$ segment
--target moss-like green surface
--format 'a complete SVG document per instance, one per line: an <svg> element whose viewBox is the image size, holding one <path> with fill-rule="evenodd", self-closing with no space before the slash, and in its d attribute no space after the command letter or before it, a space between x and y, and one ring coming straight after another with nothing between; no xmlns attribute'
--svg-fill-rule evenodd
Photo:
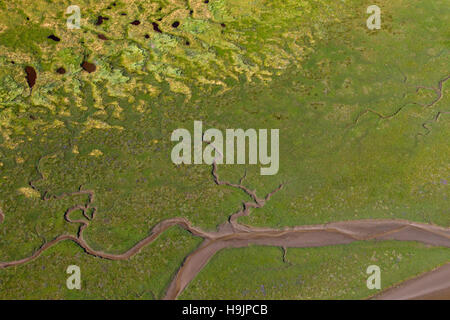
<svg viewBox="0 0 450 320"><path fill-rule="evenodd" d="M255 246L244 248L223 250L217 254L186 289L180 299L365 299L404 280L418 275L425 271L431 270L447 261L450 257L448 248L432 248L416 243L387 242L358 242L346 245L312 248L289 248L285 255L280 248L261 247ZM367 268L373 264L380 268L381 289L367 289L367 280L372 273L366 274Z"/></svg>
<svg viewBox="0 0 450 320"><path fill-rule="evenodd" d="M64 233L76 234L76 228L63 220L67 208L87 200L79 196L43 202L43 193L56 194L78 190L79 186L94 191L98 214L84 235L94 249L115 253L122 252L144 237L155 224L167 218L184 216L196 226L212 231L238 209L246 196L238 191L214 184L209 165L175 166L171 161L171 132L178 128L192 129L194 120L202 120L205 128L280 128L280 170L276 176L261 176L257 165L223 165L218 168L222 178L236 181L247 168L247 184L262 196L283 181L287 184L265 206L239 221L250 225L278 227L367 218L398 218L449 226L450 131L448 82L444 82L442 100L426 108L436 97L436 90L416 87L436 87L439 81L450 74L450 10L446 0L425 1L413 0L376 0L382 11L382 29L370 31L366 26L366 2L361 0L339 1L312 0L256 1L233 0L187 1L80 1L81 29L66 29L67 1L19 0L0 3L0 207L6 217L0 228L0 262L27 257L45 241ZM36 264L52 268L59 285L64 285L66 263L75 254L87 270L82 273L93 277L102 264L70 245L61 244L51 250L53 255L66 254L49 267L44 256L28 265L15 267L16 277L8 270L0 270L1 298L28 296L37 283L24 280L45 277ZM104 295L123 299L138 283L112 270L111 284L115 276L126 285ZM181 260L175 248L169 248L159 257L171 263L162 278L165 286ZM31 65L37 72L36 83L30 91L24 69ZM137 270L144 270L144 259L138 255L127 263ZM77 298L102 298L101 290L82 291ZM65 297L62 291L43 291L32 297ZM97 69L89 74L80 66L83 61L94 63ZM418 259L416 273L432 266ZM396 282L411 274L399 273ZM56 35L61 41L50 40L49 35ZM40 191L30 189L30 180ZM98 25L99 16L108 18ZM57 68L64 68L66 72L59 75Z"/></svg>
<svg viewBox="0 0 450 320"><path fill-rule="evenodd" d="M10 268L1 271L0 285L2 289L0 293L0 299L161 299L172 276L176 271L186 255L198 246L198 239L194 238L185 231L177 228L172 228L130 260L116 261L111 261L90 256L71 242L63 242L45 252L41 258L25 265ZM69 290L66 286L66 280L69 276L66 272L68 265L79 265L81 270L81 290Z"/></svg>

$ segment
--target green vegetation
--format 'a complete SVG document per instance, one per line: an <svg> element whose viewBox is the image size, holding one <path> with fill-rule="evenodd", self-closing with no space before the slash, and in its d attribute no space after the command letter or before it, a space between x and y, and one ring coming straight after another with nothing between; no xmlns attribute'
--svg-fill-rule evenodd
<svg viewBox="0 0 450 320"><path fill-rule="evenodd" d="M198 245L198 239L192 237L186 231L175 228L171 228L154 242L145 248L137 255L129 260L119 261L112 261L93 257L88 255L72 242L63 242L45 252L41 258L25 265L9 268L1 271L0 284L0 299L161 299L165 291L167 284L180 265L186 255ZM82 290L68 290L66 286L66 268L73 264L81 266Z"/></svg>
<svg viewBox="0 0 450 320"><path fill-rule="evenodd" d="M159 1L122 0L109 3L91 0L80 1L81 30L66 29L68 1L25 0L0 2L0 207L6 218L0 225L0 262L27 257L44 242L64 233L75 234L77 229L62 218L66 209L85 200L82 196L42 201L44 193L55 195L84 188L94 190L97 215L84 235L94 249L115 253L124 251L146 236L155 224L166 218L184 217L195 225L212 231L240 208L244 193L213 183L210 165L175 166L170 159L170 133L177 128L192 128L194 120L202 120L205 128L280 128L280 172L274 176L260 176L258 166L219 165L221 178L236 182L246 169L248 186L262 196L283 181L287 185L262 208L238 221L256 226L280 227L369 218L400 218L450 227L449 202L450 114L444 114L435 122L436 114L449 110L449 81L443 84L443 98L428 107L436 98L435 90L416 87L438 87L438 82L450 74L450 9L446 0L376 0L382 11L382 29L370 31L365 27L367 1L289 0L261 0ZM172 231L128 261L110 262L88 256L71 243L59 244L37 260L26 265L0 270L0 298L133 298L145 291L143 298L159 297L185 255L199 243L190 236ZM379 260L394 272L382 279L391 284L437 266L447 259L442 248L431 249L399 243L374 243L328 248L288 250L288 258L297 266L308 262L292 252L308 252L311 265L331 264L337 259L349 265L333 272L341 279L349 276L349 288L328 291L324 278L301 293L293 283L286 293L272 292L274 298L366 297L369 293L364 288L351 290L351 284L364 285L360 265L339 256L351 249L365 258L364 249L392 257L394 249L413 265L407 268ZM210 297L226 293L238 298L245 288L259 289L254 282L225 288L210 276L245 249L250 255L255 248L224 251L219 255L220 263L208 266L184 297ZM85 290L69 294L64 287L67 264L82 263ZM263 274L288 282L299 270L272 258L279 255L279 248L265 248L260 261L286 267L286 280L276 271ZM38 72L35 86L30 91L23 70L30 65ZM96 71L88 74L80 65L84 60L96 64ZM107 275L104 291L94 279ZM235 267L253 269L251 261ZM59 42L47 38L53 34L60 38ZM98 25L98 16L109 18ZM129 268L135 271L129 276L123 271ZM163 244L162 238L178 245ZM63 66L64 75L55 71ZM155 270L156 278L145 266Z"/></svg>
<svg viewBox="0 0 450 320"><path fill-rule="evenodd" d="M185 290L179 299L363 299L376 294L379 290L368 290L366 283L369 276L366 272L367 266L376 265L381 268L381 288L385 289L404 280L430 270L450 259L450 251L446 248L431 248L415 243L402 243L387 241L385 242L356 242L351 244L316 248L288 248L285 257L281 248L262 247L254 246L236 249L227 249L216 254L208 264Z"/></svg>

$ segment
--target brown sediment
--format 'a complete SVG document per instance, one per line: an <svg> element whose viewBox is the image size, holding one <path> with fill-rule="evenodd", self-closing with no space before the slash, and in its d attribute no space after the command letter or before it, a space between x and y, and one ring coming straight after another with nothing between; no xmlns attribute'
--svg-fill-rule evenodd
<svg viewBox="0 0 450 320"><path fill-rule="evenodd" d="M66 72L65 68L61 67L60 67L55 71L59 74L65 74Z"/></svg>
<svg viewBox="0 0 450 320"><path fill-rule="evenodd" d="M1 208L0 209L0 224L4 221L5 217L5 216Z"/></svg>
<svg viewBox="0 0 450 320"><path fill-rule="evenodd" d="M101 34L99 34L97 35L99 39L104 40L108 40L108 39L105 35Z"/></svg>
<svg viewBox="0 0 450 320"><path fill-rule="evenodd" d="M60 199L73 196L84 195L88 195L88 201L84 204L79 204L67 209L64 215L64 219L70 223L76 223L80 225L76 236L72 235L61 235L50 241L45 243L31 255L22 259L8 262L0 262L0 268L4 268L23 264L33 260L40 256L44 251L62 241L69 240L75 242L89 254L95 256L111 260L122 260L127 259L139 252L144 247L155 240L158 236L170 227L177 225L188 231L194 235L204 238L208 238L211 236L206 232L204 232L200 229L193 227L186 219L180 218L167 219L161 222L154 227L148 236L139 242L122 254L111 254L92 249L84 239L83 233L95 216L97 209L95 206L91 206L94 200L94 192L90 190L81 190L81 186L78 191L69 193L64 193L60 195L49 195L45 191L42 196L42 200L47 201L54 199ZM81 210L83 217L82 219L71 219L71 213ZM33 182L30 182L30 186L34 189L37 189ZM92 211L91 215L88 211ZM3 217L3 212L1 216Z"/></svg>
<svg viewBox="0 0 450 320"><path fill-rule="evenodd" d="M417 92L421 89L427 89L435 91L436 95L436 97L434 100L427 104L422 104L423 107L427 108L433 106L439 102L442 99L443 95L443 84L450 79L450 75L440 80L437 87L428 87L420 86L416 87L416 92ZM423 122L421 126L425 129L425 133L420 132L416 134L416 139L420 136L427 136L431 131L431 130L428 126L430 123L438 121L442 114L450 114L450 112L444 111L438 111L432 119L427 121Z"/></svg>
<svg viewBox="0 0 450 320"><path fill-rule="evenodd" d="M85 240L83 235L84 231L95 217L97 208L92 205L94 200L94 191L80 189L75 192L58 195L50 195L45 191L42 196L42 200L47 201L72 196L87 195L88 199L85 204L78 204L68 209L64 214L64 218L67 222L80 224L77 235L62 235L44 244L31 255L23 259L7 262L0 262L0 269L29 262L39 257L42 252L60 242L67 240L73 241L85 250L88 254L110 260L125 260L136 254L144 247L151 243L162 233L172 226L178 226L188 231L193 235L204 239L203 243L187 257L169 286L164 299L175 299L206 264L213 255L222 249L244 247L251 244L265 246L278 246L284 248L299 247L315 247L350 243L355 241L372 240L386 240L417 241L431 245L450 247L450 229L427 224L411 222L404 220L364 220L329 223L325 224L300 226L280 229L251 227L237 222L237 217L249 214L250 208L261 208L278 191L282 189L282 184L263 198L259 198L256 193L243 185L244 175L237 184L220 180L217 171L217 165L213 162L212 174L216 184L240 189L252 198L253 202L243 202L242 209L230 216L230 220L223 224L215 232L207 232L193 226L186 218L174 218L161 221L151 231L149 235L121 254L112 254L92 249ZM71 212L81 211L83 218L75 220L71 218ZM38 190L34 183L30 182L31 188Z"/></svg>
<svg viewBox="0 0 450 320"><path fill-rule="evenodd" d="M444 114L450 114L450 112L442 111L438 111L433 117L432 119L424 122L421 126L425 129L425 133L420 132L416 134L416 138L419 136L427 136L431 131L431 127L430 129L429 125L434 122L438 122L439 118Z"/></svg>
<svg viewBox="0 0 450 320"><path fill-rule="evenodd" d="M426 273L388 289L371 298L377 300L445 300L450 300L450 262L430 272Z"/></svg>
<svg viewBox="0 0 450 320"><path fill-rule="evenodd" d="M346 244L356 241L371 240L385 240L416 241L431 245L450 247L450 230L436 226L401 220L362 220L354 221L339 222L320 225L303 226L283 229L256 228L240 225L236 229L236 225L217 238L205 240L201 246L187 257L173 280L169 286L164 299L176 299L215 253L226 248L235 248L247 246L251 244L265 246L277 246L285 248L297 248L327 246L331 245Z"/></svg>
<svg viewBox="0 0 450 320"><path fill-rule="evenodd" d="M433 87L417 86L416 88L416 92L417 92L422 89L432 90L435 91L436 95L436 97L434 100L427 104L424 104L421 106L426 107L430 107L434 105L440 101L442 99L443 95L443 85L446 81L450 79L450 75L448 75L448 76L440 80L437 87Z"/></svg>
<svg viewBox="0 0 450 320"><path fill-rule="evenodd" d="M83 61L83 63L81 65L82 68L86 71L90 73L94 72L96 69L96 68L95 64L91 63L87 61Z"/></svg>
<svg viewBox="0 0 450 320"><path fill-rule="evenodd" d="M163 33L162 32L159 28L159 27L158 23L154 22L152 22L153 30L159 33Z"/></svg>
<svg viewBox="0 0 450 320"><path fill-rule="evenodd" d="M260 208L265 205L266 201L270 200L271 196L283 188L283 184L281 184L264 198L258 198L255 192L251 190L242 184L246 176L246 173L240 178L239 184L235 184L227 181L220 180L217 174L217 165L215 160L212 165L212 173L214 180L217 185L224 185L242 190L243 191L252 198L253 202L243 202L243 209L235 213L230 216L229 221L233 227L235 225L238 218L242 216L248 216L251 208Z"/></svg>
<svg viewBox="0 0 450 320"><path fill-rule="evenodd" d="M101 16L98 16L97 20L95 24L96 25L101 25L105 20L109 20L109 18Z"/></svg>
<svg viewBox="0 0 450 320"><path fill-rule="evenodd" d="M31 89L32 89L36 82L37 76L37 74L34 68L30 66L26 66L25 69L27 82L30 88Z"/></svg>
<svg viewBox="0 0 450 320"><path fill-rule="evenodd" d="M442 99L443 95L443 84L450 79L450 74L439 81L437 87L433 87L417 86L416 88L416 92L422 89L434 90L436 94L436 98L427 104L420 104L416 102L408 102L399 107L397 110L390 114L383 114L374 110L370 108L366 109L357 115L356 119L346 127L348 128L352 127L358 124L361 118L370 113L375 115L379 118L385 120L390 119L398 115L407 105L411 104L416 105L420 105L427 108L435 105ZM427 122L426 122L421 125L428 131L430 130L426 126ZM440 115L438 112L437 119ZM418 135L424 135L419 133ZM406 83L406 77L405 80Z"/></svg>
<svg viewBox="0 0 450 320"><path fill-rule="evenodd" d="M449 287L441 290L432 291L432 292L419 296L413 298L412 300L450 300L450 285Z"/></svg>
<svg viewBox="0 0 450 320"><path fill-rule="evenodd" d="M89 245L84 238L84 231L95 217L97 209L93 204L94 200L94 192L90 190L82 190L81 185L78 191L56 195L51 195L47 192L41 192L31 180L28 184L34 189L42 194L41 200L46 201L74 196L85 195L89 198L84 204L78 204L66 210L63 217L68 223L80 224L76 235L63 234L44 244L29 256L19 260L0 262L0 268L4 268L23 264L38 258L44 251L62 241L70 240L78 244L86 253L98 257L111 260L125 260L138 253L143 248L153 242L158 236L171 227L178 226L190 232L194 236L204 239L199 247L187 256L168 287L164 299L176 299L215 254L222 249L244 247L250 244L264 246L277 246L283 249L326 246L342 244L348 244L355 241L378 240L417 241L428 245L450 247L450 229L428 224L392 219L343 221L324 224L287 227L281 229L254 227L242 224L237 221L239 217L249 215L251 208L262 208L272 196L283 188L283 183L262 198L258 197L256 192L243 185L245 175L236 183L220 180L217 171L216 157L212 164L212 175L215 183L243 191L252 201L244 201L240 210L230 216L226 222L219 226L217 231L208 232L194 226L186 218L173 218L164 220L154 226L149 235L121 254L113 254L93 249ZM78 219L71 219L71 213L81 210L82 218ZM0 210L0 223L4 218L4 214ZM38 165L37 170L43 179Z"/></svg>
<svg viewBox="0 0 450 320"><path fill-rule="evenodd" d="M53 35L48 36L48 39L50 39L54 41L59 42L61 39L58 37L52 34Z"/></svg>
<svg viewBox="0 0 450 320"><path fill-rule="evenodd" d="M357 125L361 118L370 113L373 114L379 118L385 120L393 118L399 114L406 106L410 104L415 105L419 105L425 108L431 107L437 104L443 97L443 87L444 83L450 79L450 75L449 75L438 81L437 87L416 86L416 93L420 90L430 90L435 91L436 95L435 99L430 102L426 104L422 104L412 101L405 103L397 109L397 110L390 114L383 114L374 110L370 108L366 109L357 115L354 121L347 126L348 129ZM432 131L429 127L429 123L437 122L441 115L450 113L446 111L438 111L431 120L428 120L422 123L421 126L425 131L426 133L420 132L415 135L416 141L419 136L426 136ZM406 82L407 80L406 76L404 82Z"/></svg>

